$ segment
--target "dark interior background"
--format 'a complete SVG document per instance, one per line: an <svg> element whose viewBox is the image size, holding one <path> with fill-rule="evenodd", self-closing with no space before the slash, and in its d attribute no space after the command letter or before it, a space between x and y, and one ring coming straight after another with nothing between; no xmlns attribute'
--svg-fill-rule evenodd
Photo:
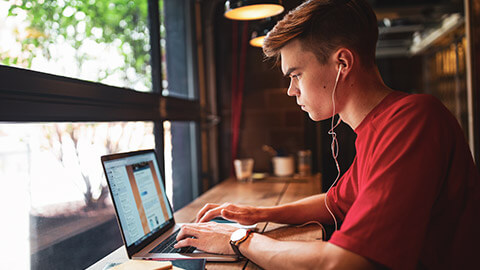
<svg viewBox="0 0 480 270"><path fill-rule="evenodd" d="M254 170L260 172L271 172L270 155L262 150L262 145L269 145L289 155L295 156L299 150L312 149L313 171L322 173L324 189L329 188L337 173L330 149L331 137L327 133L330 126L330 120L315 122L309 119L308 115L299 109L294 98L286 95L289 81L282 76L279 68L272 62L264 59L261 49L247 45L245 82L238 154L238 158L253 157L255 161ZM378 18L380 33L377 49L377 63L381 74L386 84L396 90L412 93L435 93L429 88L425 68L432 54L448 45L437 44L422 54L412 55L407 52L412 43L414 34L439 25L448 14L463 13L463 1L453 0L436 1L432 0L408 1L369 1L373 6ZM229 177L231 173L231 121L231 98L232 62L234 58L232 50L232 38L240 44L242 39L242 28L246 23L250 33L258 25L259 21L241 22L233 22L223 17L223 1L218 1L215 8L214 17L215 55L217 94L220 117L219 134L220 180ZM355 156L355 133L343 122L336 130L339 142L339 162L342 174L347 170ZM288 12L303 2L299 0L287 0L282 2ZM465 34L460 26L456 32L447 37L447 44ZM236 27L238 36L232 37Z"/></svg>

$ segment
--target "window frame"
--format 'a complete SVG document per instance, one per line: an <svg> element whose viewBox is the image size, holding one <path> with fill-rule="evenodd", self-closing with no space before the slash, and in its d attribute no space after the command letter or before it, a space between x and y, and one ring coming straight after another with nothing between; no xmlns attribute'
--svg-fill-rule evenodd
<svg viewBox="0 0 480 270"><path fill-rule="evenodd" d="M150 32L152 88L150 92L141 92L131 89L107 85L99 83L4 65L0 65L0 124L7 123L76 122L107 122L130 121L150 121L154 123L155 146L161 175L165 185L165 166L163 121L191 121L197 123L197 127L201 125L206 116L202 109L199 98L197 55L194 45L196 38L192 21L194 0L181 0L182 4L175 3L179 0L163 0L165 11L167 2L172 7L178 9L175 13L182 14L186 22L183 37L187 43L185 49L188 71L188 80L186 92L191 93L195 91L192 99L185 99L162 95L162 54L160 42L160 0L147 0L148 6L148 25ZM197 175L197 183L191 183L193 188L197 190L192 193L193 199L202 191L201 172L201 154L197 154L198 158L192 168ZM177 55L181 54L178 49L167 44L166 53L168 58L172 52ZM201 152L199 128L196 129L196 152ZM167 71L171 72L167 63ZM35 259L36 253L31 258Z"/></svg>
<svg viewBox="0 0 480 270"><path fill-rule="evenodd" d="M160 37L160 19L159 0L148 0L148 16L150 32L152 79L152 92L141 92L130 89L118 87L72 78L8 66L0 65L0 118L0 122L91 122L138 121L153 121L157 155L161 164L161 174L165 176L163 150L164 146L163 121L172 120L201 122L201 108L197 93L194 99L187 99L165 96L161 95L161 83L162 79ZM188 60L191 67L188 74L196 74L198 68L193 64L196 56L194 53L192 44L187 44ZM193 41L191 25L186 24L186 41ZM193 88L198 91L197 85L197 80L189 80L188 88ZM185 0L183 7L187 9L191 8L189 0ZM167 56L174 52L174 48L167 48ZM190 17L191 13L183 10L180 13ZM164 5L166 5L169 0L164 0Z"/></svg>

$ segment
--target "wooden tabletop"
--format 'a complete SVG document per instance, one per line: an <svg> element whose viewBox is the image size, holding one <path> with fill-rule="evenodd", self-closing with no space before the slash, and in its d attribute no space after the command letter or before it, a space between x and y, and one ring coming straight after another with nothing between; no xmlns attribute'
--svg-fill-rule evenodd
<svg viewBox="0 0 480 270"><path fill-rule="evenodd" d="M311 177L275 178L268 178L251 182L243 183L239 182L234 179L229 179L224 181L203 194L188 205L174 213L175 221L179 223L186 223L193 222L198 211L207 203L223 203L228 202L232 203L256 206L272 206L291 202L312 195L321 193L321 178L319 174ZM290 226L272 223L260 223L257 227L258 231L277 239L288 240L312 240L322 238L322 231L318 225L309 225L302 227ZM88 268L88 270L101 270L109 263L114 263L123 262L128 259L124 245L107 256ZM219 263L207 262L207 270L224 269L258 269L260 268L250 261L240 261L233 263Z"/></svg>

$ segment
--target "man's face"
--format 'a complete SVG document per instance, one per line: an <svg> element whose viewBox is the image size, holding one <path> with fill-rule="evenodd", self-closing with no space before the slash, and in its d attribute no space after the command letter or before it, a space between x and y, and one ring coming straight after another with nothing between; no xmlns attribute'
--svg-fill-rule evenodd
<svg viewBox="0 0 480 270"><path fill-rule="evenodd" d="M281 49L281 67L284 75L290 77L290 85L287 92L288 96L295 96L298 104L302 110L306 111L312 120L318 121L330 118L332 115L332 93L336 76L336 68L334 62L329 60L325 65L320 63L312 52L303 50L299 40L293 40Z"/></svg>

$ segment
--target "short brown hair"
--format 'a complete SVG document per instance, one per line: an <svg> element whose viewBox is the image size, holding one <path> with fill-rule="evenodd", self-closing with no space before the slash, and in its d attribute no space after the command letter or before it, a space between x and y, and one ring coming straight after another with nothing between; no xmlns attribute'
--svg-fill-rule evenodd
<svg viewBox="0 0 480 270"><path fill-rule="evenodd" d="M337 49L343 46L356 52L365 64L370 64L375 63L375 54L376 44L378 37L378 26L376 16L370 5L364 0L310 0L305 2L290 12L280 21L275 26L268 34L264 42L263 48L264 54L268 57L274 57L278 60L280 56L280 51L286 44L294 39L299 39L302 45L305 49L314 53L320 63L325 64L332 53Z"/></svg>

